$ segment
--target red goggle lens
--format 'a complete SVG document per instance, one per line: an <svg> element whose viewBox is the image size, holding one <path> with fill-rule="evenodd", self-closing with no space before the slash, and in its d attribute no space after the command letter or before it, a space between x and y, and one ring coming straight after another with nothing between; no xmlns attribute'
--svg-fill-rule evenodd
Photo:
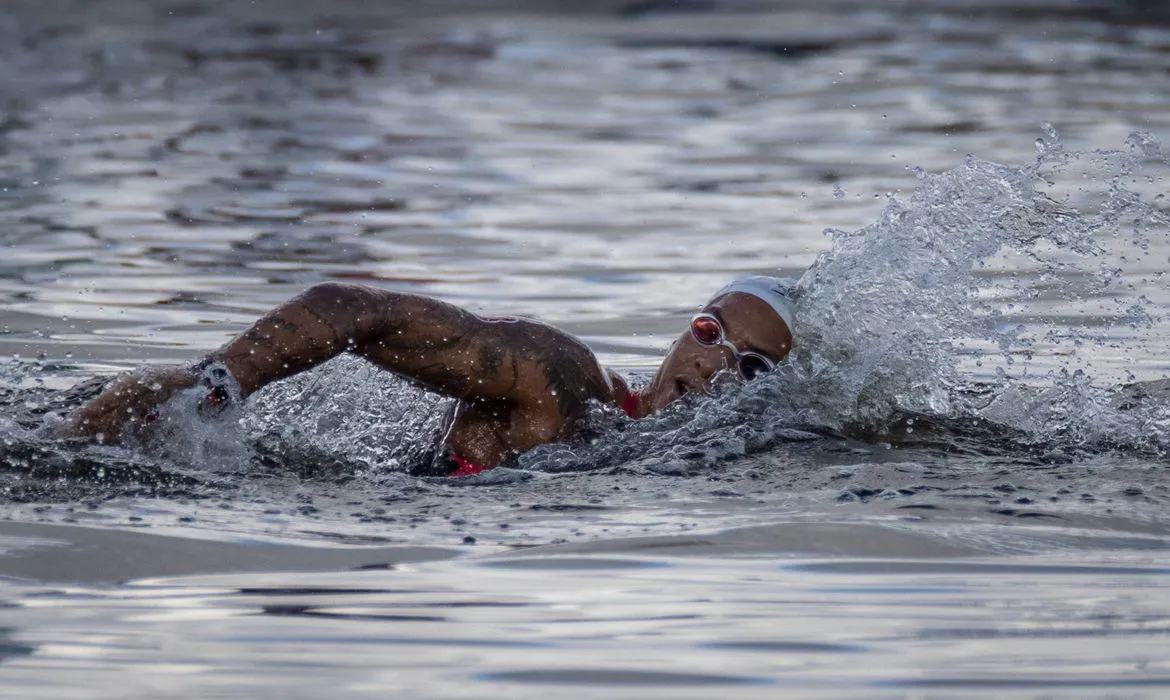
<svg viewBox="0 0 1170 700"><path fill-rule="evenodd" d="M691 329L693 335L698 342L707 345L715 345L720 344L723 336L723 332L718 320L713 317L707 316L699 316L692 320Z"/></svg>

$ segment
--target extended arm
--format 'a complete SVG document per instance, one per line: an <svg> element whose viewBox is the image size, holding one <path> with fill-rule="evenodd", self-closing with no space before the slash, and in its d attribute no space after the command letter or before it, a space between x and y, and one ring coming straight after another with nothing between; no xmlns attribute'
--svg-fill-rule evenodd
<svg viewBox="0 0 1170 700"><path fill-rule="evenodd" d="M304 371L343 352L349 351L438 392L461 398L507 398L516 380L514 369L499 361L490 341L501 341L500 334L490 332L494 324L451 304L423 296L391 292L363 286L325 282L315 286L265 315L238 337L214 354L237 379L245 396L272 381Z"/></svg>
<svg viewBox="0 0 1170 700"><path fill-rule="evenodd" d="M592 353L575 338L541 323L488 320L437 299L346 284L323 282L266 314L236 339L208 357L223 363L235 378L245 396L271 382L304 371L343 352L351 352L427 388L463 400L552 406L562 418L578 412L589 398L609 399L612 388ZM140 425L148 413L180 389L194 385L196 378L190 368L171 368L145 377L143 371L124 378L73 415L74 432L92 437L100 433L113 440L125 424Z"/></svg>

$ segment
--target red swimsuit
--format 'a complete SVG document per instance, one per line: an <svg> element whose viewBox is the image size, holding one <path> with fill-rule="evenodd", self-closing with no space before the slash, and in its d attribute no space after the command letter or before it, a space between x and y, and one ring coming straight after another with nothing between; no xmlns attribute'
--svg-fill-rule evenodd
<svg viewBox="0 0 1170 700"><path fill-rule="evenodd" d="M460 456L453 451L449 453L450 459L457 465L456 469L447 475L450 478L464 477L480 473L492 467L484 467Z"/></svg>

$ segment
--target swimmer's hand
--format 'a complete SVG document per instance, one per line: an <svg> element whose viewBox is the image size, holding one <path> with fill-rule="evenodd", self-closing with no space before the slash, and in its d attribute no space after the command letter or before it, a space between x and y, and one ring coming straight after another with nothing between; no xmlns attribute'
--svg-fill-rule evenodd
<svg viewBox="0 0 1170 700"><path fill-rule="evenodd" d="M63 427L64 437L80 437L107 443L113 443L132 435L140 435L157 409L177 392L195 385L197 377L188 367L150 367L137 370L110 383L100 395L74 412Z"/></svg>

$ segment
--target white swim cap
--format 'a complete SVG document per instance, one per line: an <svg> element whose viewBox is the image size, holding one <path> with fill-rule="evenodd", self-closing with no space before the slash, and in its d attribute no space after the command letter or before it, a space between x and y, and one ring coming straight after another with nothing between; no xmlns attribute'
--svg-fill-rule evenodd
<svg viewBox="0 0 1170 700"><path fill-rule="evenodd" d="M790 332L793 332L793 324L794 312L791 293L796 284L793 279L759 275L741 277L720 289L712 296L712 300L727 294L735 292L750 294L768 303L777 314L786 324Z"/></svg>

